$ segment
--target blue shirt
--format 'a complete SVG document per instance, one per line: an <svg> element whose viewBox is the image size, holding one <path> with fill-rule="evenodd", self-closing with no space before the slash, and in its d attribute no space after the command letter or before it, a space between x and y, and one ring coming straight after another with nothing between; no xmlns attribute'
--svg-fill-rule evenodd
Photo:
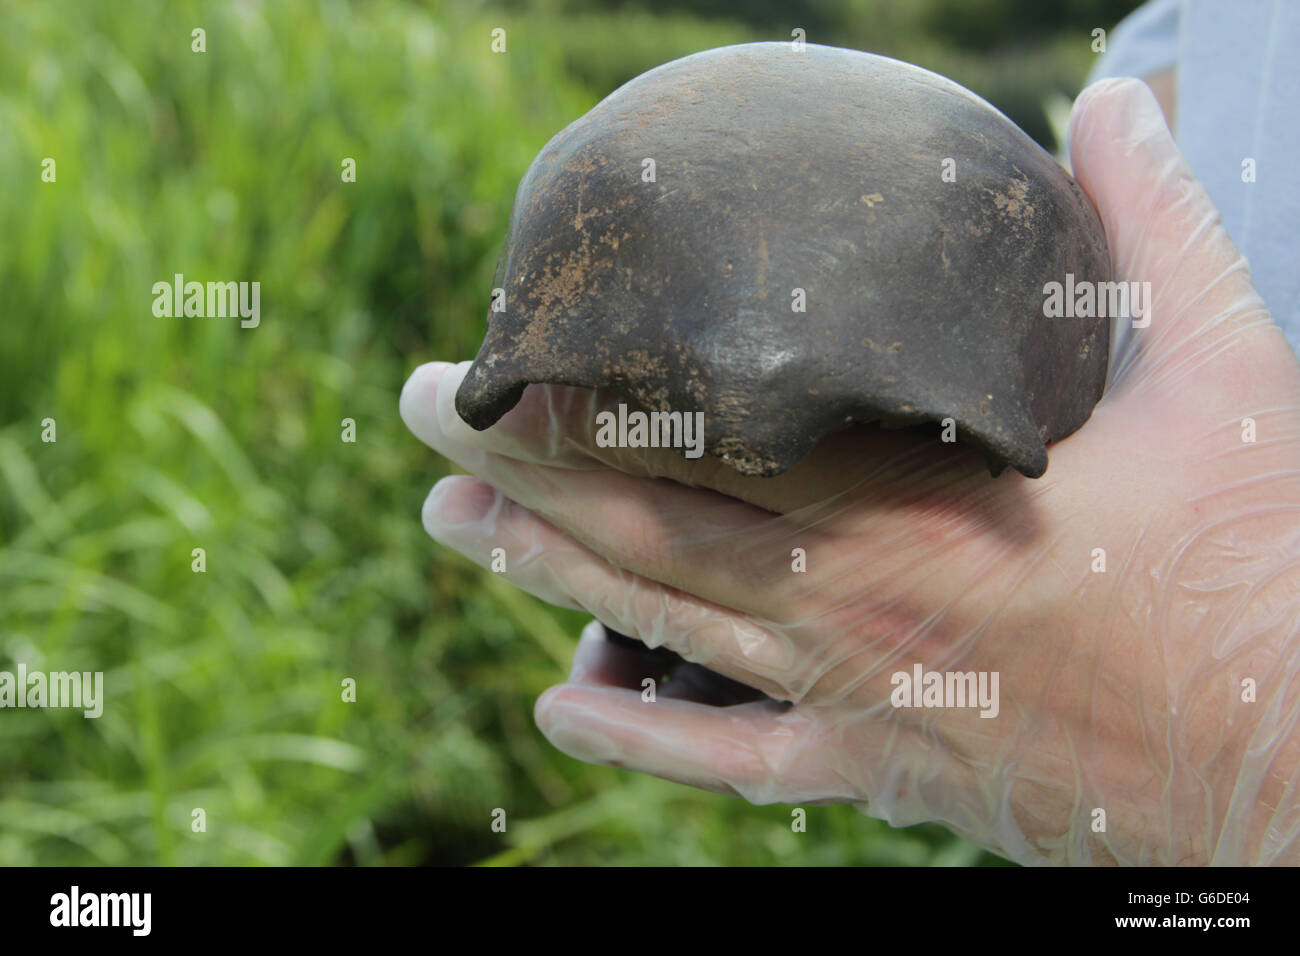
<svg viewBox="0 0 1300 956"><path fill-rule="evenodd" d="M1300 354L1300 264L1295 239L1300 225L1300 102L1300 1L1283 0L1151 0L1113 29L1088 81L1117 76L1147 77L1172 67L1176 69L1175 137L1190 165L1222 213L1227 232L1249 263L1258 290L1295 350ZM1243 161L1253 158L1255 182L1243 182Z"/></svg>

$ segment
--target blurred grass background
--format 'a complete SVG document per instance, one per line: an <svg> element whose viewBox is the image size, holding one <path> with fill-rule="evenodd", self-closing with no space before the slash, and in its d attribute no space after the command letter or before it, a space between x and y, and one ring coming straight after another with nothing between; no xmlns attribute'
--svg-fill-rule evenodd
<svg viewBox="0 0 1300 956"><path fill-rule="evenodd" d="M682 864L962 864L999 862L933 825L895 831L846 807L808 808L808 833L792 834L788 806L757 807L629 773L581 765L552 750L531 723L535 696L564 677L582 617L546 607L429 542L418 521L424 494L448 466L407 434L395 411L401 382L421 361L472 357L484 329L488 290L516 183L545 140L624 81L660 63L704 48L807 31L807 39L902 57L948 75L990 99L1048 147L1054 146L1044 104L1076 93L1092 60L1090 29L1114 26L1132 0L791 0L455 4L434 1L2 2L0 19L0 670L104 670L107 701L98 721L67 710L0 710L0 864ZM180 272L190 280L259 280L263 321L247 331L234 319L155 319L151 286ZM490 52L490 30L507 28L507 54ZM357 182L340 182L342 158L356 158ZM42 158L56 159L57 182L41 183ZM56 419L57 443L41 442L42 419ZM356 420L356 444L341 442L341 419ZM343 678L356 679L357 703L341 702ZM508 811L507 833L490 829L495 807ZM190 571L195 547L206 549L207 573ZM205 809L207 833L191 832L191 811ZM193 28L205 29L207 53L191 52Z"/></svg>

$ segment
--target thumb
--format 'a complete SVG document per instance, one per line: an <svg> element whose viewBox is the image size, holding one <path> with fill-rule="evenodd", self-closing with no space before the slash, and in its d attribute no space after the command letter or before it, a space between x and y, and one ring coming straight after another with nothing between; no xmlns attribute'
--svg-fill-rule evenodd
<svg viewBox="0 0 1300 956"><path fill-rule="evenodd" d="M1261 377L1257 359L1290 358L1290 350L1253 286L1248 265L1228 236L1221 215L1174 142L1155 97L1145 83L1135 79L1107 79L1087 87L1076 101L1069 126L1070 154L1075 177L1098 208L1110 246L1114 281L1143 283L1141 304L1147 314L1112 321L1111 388L1139 377L1144 385L1182 385L1211 359L1243 363L1244 378L1224 368L1228 378L1237 382Z"/></svg>

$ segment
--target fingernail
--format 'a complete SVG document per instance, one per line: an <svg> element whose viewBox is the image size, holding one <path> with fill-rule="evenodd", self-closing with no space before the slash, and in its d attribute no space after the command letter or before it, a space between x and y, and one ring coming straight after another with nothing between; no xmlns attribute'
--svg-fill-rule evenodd
<svg viewBox="0 0 1300 956"><path fill-rule="evenodd" d="M419 366L413 371L404 384L399 399L399 412L403 420L409 427L418 432L424 422L436 421L436 403L439 383L447 368L451 367L451 362L435 361Z"/></svg>
<svg viewBox="0 0 1300 956"><path fill-rule="evenodd" d="M613 739L589 724L565 723L567 715L561 715L547 728L543 728L543 732L553 746L569 756L586 762L604 764L617 764L625 757ZM576 718L581 719L581 715L575 714Z"/></svg>
<svg viewBox="0 0 1300 956"><path fill-rule="evenodd" d="M489 484L460 475L442 479L435 486L426 500L422 515L425 528L431 535L440 530L473 524L482 520L493 508L497 499L497 493Z"/></svg>

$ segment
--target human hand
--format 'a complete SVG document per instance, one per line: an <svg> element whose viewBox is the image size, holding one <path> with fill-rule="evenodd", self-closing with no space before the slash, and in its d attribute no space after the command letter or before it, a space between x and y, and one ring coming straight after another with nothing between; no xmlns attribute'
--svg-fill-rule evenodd
<svg viewBox="0 0 1300 956"><path fill-rule="evenodd" d="M772 699L717 707L706 684L694 680L685 696L642 701L643 658L587 628L568 683L548 690L536 704L537 724L556 746L579 759L635 769L763 803L850 802L899 826L933 819L1019 862L1224 863L1300 862L1300 366L1260 299L1212 204L1183 161L1149 92L1137 81L1103 81L1081 94L1071 124L1073 170L1106 224L1116 279L1151 282L1152 321L1115 342L1109 390L1084 428L1050 448L1050 470L1038 481L1010 472L991 480L980 457L918 432L859 428L830 437L794 469L776 478L746 478L713 460L687 461L672 451L596 448L595 413L616 400L601 392L536 385L497 426L478 434L457 418L452 399L468 364L422 366L402 391L402 416L421 439L477 476L443 479L427 500L423 519L434 538L487 566L493 548L505 548L511 581L554 604L585 609L603 624L764 692ZM998 674L999 709L894 707L894 674L922 671ZM806 572L792 570L794 548L806 554ZM1243 701L1245 679L1255 681L1257 701ZM1248 417L1258 440L1242 440Z"/></svg>

